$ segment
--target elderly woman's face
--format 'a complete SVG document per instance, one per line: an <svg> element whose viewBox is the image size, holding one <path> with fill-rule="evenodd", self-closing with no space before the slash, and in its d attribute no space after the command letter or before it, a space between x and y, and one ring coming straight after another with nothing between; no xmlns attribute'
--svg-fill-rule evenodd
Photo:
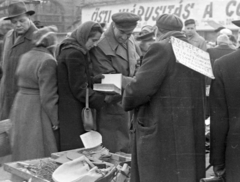
<svg viewBox="0 0 240 182"><path fill-rule="evenodd" d="M97 45L96 44L99 40L101 36L101 34L102 33L98 32L92 37L88 38L88 39L85 45L86 49L89 50L93 47Z"/></svg>
<svg viewBox="0 0 240 182"><path fill-rule="evenodd" d="M19 16L18 16L11 19L12 24L14 29L17 33L21 35L22 34L23 34L29 29L31 24L31 20L29 19L28 15L24 14Z"/></svg>

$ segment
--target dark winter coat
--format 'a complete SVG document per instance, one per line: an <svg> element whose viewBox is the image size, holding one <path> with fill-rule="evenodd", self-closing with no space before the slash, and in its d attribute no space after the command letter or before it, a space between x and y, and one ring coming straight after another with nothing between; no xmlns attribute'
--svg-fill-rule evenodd
<svg viewBox="0 0 240 182"><path fill-rule="evenodd" d="M240 179L240 156L240 91L240 49L219 59L215 61L214 66L214 70L215 80L212 80L211 88L210 93L210 111L211 120L210 131L211 145L210 162L212 165L216 165L225 164L226 170L226 182L238 182Z"/></svg>
<svg viewBox="0 0 240 182"><path fill-rule="evenodd" d="M31 49L33 48L32 40L32 36L34 31L38 29L32 24L26 34L20 37L19 40L15 43L13 43L16 32L14 30L10 30L6 35L3 45L3 52L2 56L3 56L2 62L1 64L3 72L3 75L0 86L0 120L6 119L9 118L10 111L16 94L18 90L17 81L15 74L18 64L21 55L27 52Z"/></svg>
<svg viewBox="0 0 240 182"><path fill-rule="evenodd" d="M223 56L233 52L236 50L234 48L233 50L230 46L226 45L220 45L216 46L217 47L207 49L208 54L209 53L212 66L213 67L215 60ZM211 84L211 80L210 78L206 80L206 84L209 85Z"/></svg>
<svg viewBox="0 0 240 182"><path fill-rule="evenodd" d="M81 134L85 133L81 116L82 110L85 106L86 90L87 86L89 86L89 100L90 108L98 109L104 104L104 100L105 96L99 93L92 90L91 68L91 64L88 53L84 46L91 28L96 22L89 22L81 25L76 31L72 33L72 38L64 40L59 49L59 54L57 58L58 62L58 80L59 102L59 113L58 113L60 125L60 150L67 150L79 148L83 147L83 144L80 138ZM86 73L89 72L89 75Z"/></svg>
<svg viewBox="0 0 240 182"><path fill-rule="evenodd" d="M204 76L176 62L176 60L169 39L167 38L150 46L149 50L145 56L142 65L137 72L134 80L126 87L123 99L123 106L127 112L134 109L132 155L132 163L131 182L197 182L205 176L205 158L204 113L204 97L205 91L204 80ZM168 34L183 40L187 41L183 34L178 32Z"/></svg>

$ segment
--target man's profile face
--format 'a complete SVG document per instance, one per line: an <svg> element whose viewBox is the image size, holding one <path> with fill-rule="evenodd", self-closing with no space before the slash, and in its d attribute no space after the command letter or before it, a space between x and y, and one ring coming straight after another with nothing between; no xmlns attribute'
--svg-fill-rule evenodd
<svg viewBox="0 0 240 182"><path fill-rule="evenodd" d="M15 31L19 34L21 35L22 34L26 33L26 31L30 28L31 22L29 16L25 14L21 15L20 15L11 19L11 22Z"/></svg>
<svg viewBox="0 0 240 182"><path fill-rule="evenodd" d="M120 43L126 43L132 34L133 32L133 30L127 31L120 30L114 25L113 27L114 33L116 40Z"/></svg>
<svg viewBox="0 0 240 182"><path fill-rule="evenodd" d="M194 24L190 24L186 26L185 27L185 34L188 36L193 36L195 34L196 30L196 25Z"/></svg>

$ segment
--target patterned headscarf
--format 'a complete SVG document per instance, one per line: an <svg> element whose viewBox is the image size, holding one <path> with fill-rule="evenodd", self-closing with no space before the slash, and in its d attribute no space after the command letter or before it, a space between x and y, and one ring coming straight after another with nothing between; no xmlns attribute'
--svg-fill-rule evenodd
<svg viewBox="0 0 240 182"><path fill-rule="evenodd" d="M85 54L88 52L88 51L85 46L85 45L87 41L92 28L95 27L99 27L101 28L100 24L93 21L88 21L78 26L71 34L71 35L64 40L63 41L60 46L58 55L64 49L71 47L73 47L78 50L79 50Z"/></svg>

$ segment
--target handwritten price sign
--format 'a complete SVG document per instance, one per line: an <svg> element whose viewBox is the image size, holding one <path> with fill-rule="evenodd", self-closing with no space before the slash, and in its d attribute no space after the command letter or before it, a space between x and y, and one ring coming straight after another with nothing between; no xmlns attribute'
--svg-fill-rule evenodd
<svg viewBox="0 0 240 182"><path fill-rule="evenodd" d="M177 62L178 62L184 65L189 68L194 70L204 75L213 79L214 79L214 77L210 60L210 57L208 53L192 45L177 38L173 37L171 37L171 41L173 49Z"/></svg>

